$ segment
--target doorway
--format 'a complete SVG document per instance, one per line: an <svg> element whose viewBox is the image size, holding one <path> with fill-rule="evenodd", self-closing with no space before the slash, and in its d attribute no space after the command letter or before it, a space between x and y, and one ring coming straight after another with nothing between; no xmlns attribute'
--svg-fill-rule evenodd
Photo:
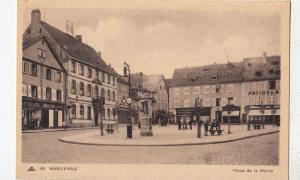
<svg viewBox="0 0 300 180"><path fill-rule="evenodd" d="M54 110L54 117L53 115L54 120L53 118L54 122L53 121L54 125L53 123L54 127L54 128L58 128L58 110Z"/></svg>
<svg viewBox="0 0 300 180"><path fill-rule="evenodd" d="M218 123L222 123L222 111L218 111L214 112L216 113L216 122Z"/></svg>
<svg viewBox="0 0 300 180"><path fill-rule="evenodd" d="M48 128L49 126L49 110L47 109L43 109L42 111L42 115L40 125L42 128Z"/></svg>

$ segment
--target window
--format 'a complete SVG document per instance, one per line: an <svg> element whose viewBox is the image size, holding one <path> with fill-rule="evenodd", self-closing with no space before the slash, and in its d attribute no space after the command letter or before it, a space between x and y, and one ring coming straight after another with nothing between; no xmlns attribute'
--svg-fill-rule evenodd
<svg viewBox="0 0 300 180"><path fill-rule="evenodd" d="M56 93L56 100L60 102L61 102L61 90L57 90Z"/></svg>
<svg viewBox="0 0 300 180"><path fill-rule="evenodd" d="M112 91L112 101L115 101L116 95L115 96L115 91Z"/></svg>
<svg viewBox="0 0 300 180"><path fill-rule="evenodd" d="M31 69L31 75L36 76L37 76L37 65L33 63L32 62Z"/></svg>
<svg viewBox="0 0 300 180"><path fill-rule="evenodd" d="M76 92L76 81L74 80L72 80L72 81L71 85L72 83L71 93L75 94Z"/></svg>
<svg viewBox="0 0 300 180"><path fill-rule="evenodd" d="M38 57L41 58L46 58L46 51L42 50L43 49L38 49Z"/></svg>
<svg viewBox="0 0 300 180"><path fill-rule="evenodd" d="M190 95L190 89L188 88L184 88L184 94L188 95L189 93Z"/></svg>
<svg viewBox="0 0 300 180"><path fill-rule="evenodd" d="M105 97L105 92L104 88L101 88L101 97Z"/></svg>
<svg viewBox="0 0 300 180"><path fill-rule="evenodd" d="M31 95L33 98L37 98L37 86L31 86Z"/></svg>
<svg viewBox="0 0 300 180"><path fill-rule="evenodd" d="M91 97L91 85L89 83L87 86L87 96L90 97Z"/></svg>
<svg viewBox="0 0 300 180"><path fill-rule="evenodd" d="M234 89L234 86L232 85L228 85L227 88L227 92L229 93L233 93Z"/></svg>
<svg viewBox="0 0 300 180"><path fill-rule="evenodd" d="M102 82L105 82L105 74L106 73L102 72Z"/></svg>
<svg viewBox="0 0 300 180"><path fill-rule="evenodd" d="M200 94L200 86L196 86L198 87L194 87L194 94Z"/></svg>
<svg viewBox="0 0 300 180"><path fill-rule="evenodd" d="M72 105L71 114L71 118L76 118L76 105Z"/></svg>
<svg viewBox="0 0 300 180"><path fill-rule="evenodd" d="M80 95L83 96L84 94L84 83L82 82L80 82Z"/></svg>
<svg viewBox="0 0 300 180"><path fill-rule="evenodd" d="M46 88L46 98L47 100L51 100L51 88L47 87L49 88Z"/></svg>
<svg viewBox="0 0 300 180"><path fill-rule="evenodd" d="M51 70L52 69L48 68L46 70L46 78L47 80L51 80L52 72L51 74Z"/></svg>
<svg viewBox="0 0 300 180"><path fill-rule="evenodd" d="M276 89L276 81L269 81L269 89Z"/></svg>
<svg viewBox="0 0 300 180"><path fill-rule="evenodd" d="M88 106L87 109L87 119L91 119L91 106Z"/></svg>
<svg viewBox="0 0 300 180"><path fill-rule="evenodd" d="M175 90L175 95L179 95L180 94L180 90L181 89L177 88Z"/></svg>
<svg viewBox="0 0 300 180"><path fill-rule="evenodd" d="M75 73L76 71L76 62L72 62L71 71L71 72Z"/></svg>
<svg viewBox="0 0 300 180"><path fill-rule="evenodd" d="M210 92L210 87L209 86L205 86L204 89L204 93L207 94Z"/></svg>
<svg viewBox="0 0 300 180"><path fill-rule="evenodd" d="M90 68L88 68L88 77L91 78L92 76L92 69Z"/></svg>
<svg viewBox="0 0 300 180"><path fill-rule="evenodd" d="M184 102L184 107L190 107L190 100L189 99L185 99Z"/></svg>
<svg viewBox="0 0 300 180"><path fill-rule="evenodd" d="M107 100L110 101L110 89L108 89L107 92Z"/></svg>
<svg viewBox="0 0 300 180"><path fill-rule="evenodd" d="M174 100L174 107L176 108L180 107L180 101L178 100Z"/></svg>
<svg viewBox="0 0 300 180"><path fill-rule="evenodd" d="M79 74L83 76L84 76L84 65L82 63L80 66L80 70Z"/></svg>
<svg viewBox="0 0 300 180"><path fill-rule="evenodd" d="M109 107L107 110L107 115L108 119L111 119L110 114L111 116L111 111Z"/></svg>
<svg viewBox="0 0 300 180"><path fill-rule="evenodd" d="M107 77L108 81L108 84L110 84L110 75L108 73Z"/></svg>
<svg viewBox="0 0 300 180"><path fill-rule="evenodd" d="M97 96L95 97L99 96L99 90L97 85L96 84L94 91L95 92L94 96Z"/></svg>
<svg viewBox="0 0 300 180"><path fill-rule="evenodd" d="M96 79L99 80L99 73L96 69Z"/></svg>
<svg viewBox="0 0 300 180"><path fill-rule="evenodd" d="M61 72L57 71L56 77L56 81L59 83L61 83Z"/></svg>
<svg viewBox="0 0 300 180"><path fill-rule="evenodd" d="M262 72L260 71L256 71L255 74L255 76L260 77L262 76Z"/></svg>
<svg viewBox="0 0 300 180"><path fill-rule="evenodd" d="M233 105L233 98L231 97L228 98L228 103L229 105Z"/></svg>
<svg viewBox="0 0 300 180"><path fill-rule="evenodd" d="M82 105L80 105L80 118L83 119L84 119L84 106Z"/></svg>
<svg viewBox="0 0 300 180"><path fill-rule="evenodd" d="M113 77L113 85L115 85L115 77Z"/></svg>
<svg viewBox="0 0 300 180"><path fill-rule="evenodd" d="M216 106L220 106L221 104L221 98L216 98Z"/></svg>
<svg viewBox="0 0 300 180"><path fill-rule="evenodd" d="M221 91L221 85L216 85L216 93L222 92Z"/></svg>

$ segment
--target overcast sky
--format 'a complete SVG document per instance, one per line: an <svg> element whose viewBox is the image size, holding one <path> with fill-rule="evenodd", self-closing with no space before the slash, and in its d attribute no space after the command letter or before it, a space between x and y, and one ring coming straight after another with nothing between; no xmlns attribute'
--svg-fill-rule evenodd
<svg viewBox="0 0 300 180"><path fill-rule="evenodd" d="M261 56L264 51L269 55L280 55L280 18L279 14L271 11L256 13L238 10L212 12L200 10L134 10L124 9L120 10L112 9L64 9L41 9L43 19L45 14L46 22L64 31L66 19L73 21L74 25L75 33L83 35L83 42L88 44L93 47L96 51L101 51L103 57L107 64L111 64L119 73L122 73L123 63L125 61L130 64L132 72L138 72L142 71L146 74L164 74L166 78L171 78L175 68L198 66L216 63L222 63L240 61L245 57ZM23 27L27 27L30 22L31 9L24 10L24 22Z"/></svg>

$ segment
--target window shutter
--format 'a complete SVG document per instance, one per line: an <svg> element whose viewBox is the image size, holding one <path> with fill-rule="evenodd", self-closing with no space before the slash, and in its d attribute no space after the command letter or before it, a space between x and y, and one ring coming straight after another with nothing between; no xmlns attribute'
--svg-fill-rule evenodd
<svg viewBox="0 0 300 180"><path fill-rule="evenodd" d="M43 99L46 99L46 89L47 88L43 87Z"/></svg>
<svg viewBox="0 0 300 180"><path fill-rule="evenodd" d="M38 86L37 91L37 96L39 100L41 97L41 88L42 87Z"/></svg>
<svg viewBox="0 0 300 180"><path fill-rule="evenodd" d="M55 78L56 74L56 70L53 69L51 70L52 74L52 80L55 81L57 80Z"/></svg>
<svg viewBox="0 0 300 180"><path fill-rule="evenodd" d="M64 102L64 92L65 91L61 90L61 102Z"/></svg>
<svg viewBox="0 0 300 180"><path fill-rule="evenodd" d="M32 74L32 63L28 63L28 74Z"/></svg>
<svg viewBox="0 0 300 180"><path fill-rule="evenodd" d="M47 73L47 68L45 67L43 67L43 78L46 79Z"/></svg>
<svg viewBox="0 0 300 180"><path fill-rule="evenodd" d="M56 101L57 100L56 95L56 89L52 89L51 92L52 90L51 95L51 99L52 101Z"/></svg>

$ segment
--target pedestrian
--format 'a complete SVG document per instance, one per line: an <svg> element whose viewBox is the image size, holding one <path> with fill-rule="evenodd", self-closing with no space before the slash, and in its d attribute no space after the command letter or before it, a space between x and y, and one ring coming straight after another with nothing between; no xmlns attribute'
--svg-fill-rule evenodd
<svg viewBox="0 0 300 180"><path fill-rule="evenodd" d="M191 118L189 122L190 130L192 130L192 120Z"/></svg>
<svg viewBox="0 0 300 180"><path fill-rule="evenodd" d="M181 130L181 120L182 119L178 118L178 130Z"/></svg>

